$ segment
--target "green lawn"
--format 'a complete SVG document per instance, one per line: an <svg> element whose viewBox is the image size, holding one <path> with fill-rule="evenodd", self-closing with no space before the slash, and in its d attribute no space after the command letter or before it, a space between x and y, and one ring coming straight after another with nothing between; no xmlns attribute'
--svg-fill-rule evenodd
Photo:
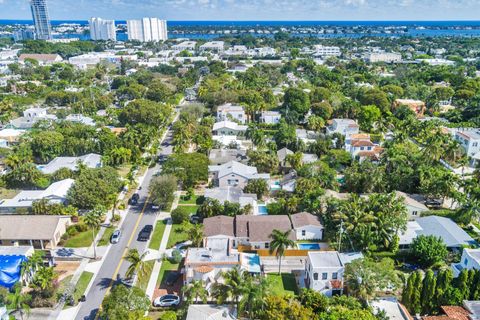
<svg viewBox="0 0 480 320"><path fill-rule="evenodd" d="M168 241L167 246L167 248L172 248L175 244L188 240L188 235L182 228L181 224L173 224L172 227Z"/></svg>
<svg viewBox="0 0 480 320"><path fill-rule="evenodd" d="M20 191L20 190L9 189L3 188L0 187L0 199L11 199L17 195Z"/></svg>
<svg viewBox="0 0 480 320"><path fill-rule="evenodd" d="M154 229L152 237L149 244L149 249L159 250L161 242L166 226L166 220L162 220L164 221L157 221L157 222Z"/></svg>
<svg viewBox="0 0 480 320"><path fill-rule="evenodd" d="M277 295L295 295L298 290L295 279L294 275L290 273L283 273L280 275L276 274L267 274L267 281L271 286L272 294Z"/></svg>
<svg viewBox="0 0 480 320"><path fill-rule="evenodd" d="M186 209L186 211L188 211L191 215L196 214L197 210L198 210L199 206L195 205L180 205L181 207Z"/></svg>
<svg viewBox="0 0 480 320"><path fill-rule="evenodd" d="M153 260L145 262L145 267L146 271L144 275L142 276L138 275L136 286L143 290L144 291L146 291L151 274L154 266L155 260Z"/></svg>
<svg viewBox="0 0 480 320"><path fill-rule="evenodd" d="M117 171L121 177L125 178L127 176L131 169L132 165L131 164L128 164L120 166L117 169Z"/></svg>
<svg viewBox="0 0 480 320"><path fill-rule="evenodd" d="M75 287L75 290L73 294L74 298L76 304L80 298L84 293L93 277L94 274L90 272L84 271L81 275Z"/></svg>
<svg viewBox="0 0 480 320"><path fill-rule="evenodd" d="M167 276L169 272L177 271L179 267L179 264L174 264L169 261L169 260L166 259L162 261L162 264L157 281L157 287L161 286L166 280L166 276Z"/></svg>
<svg viewBox="0 0 480 320"><path fill-rule="evenodd" d="M78 233L74 236L69 238L63 242L63 246L66 247L78 248L83 247L89 247L92 243L92 231L90 230L86 230L88 231ZM95 232L95 236L97 234L98 230Z"/></svg>
<svg viewBox="0 0 480 320"><path fill-rule="evenodd" d="M191 198L187 200L185 195L180 196L179 205L198 205L202 203L197 203L197 201L200 202L205 197L201 196L195 195L191 197Z"/></svg>
<svg viewBox="0 0 480 320"><path fill-rule="evenodd" d="M116 229L116 227L112 226L106 228L104 233L102 237L98 243L98 246L105 246L109 244L110 243L110 239L113 233Z"/></svg>

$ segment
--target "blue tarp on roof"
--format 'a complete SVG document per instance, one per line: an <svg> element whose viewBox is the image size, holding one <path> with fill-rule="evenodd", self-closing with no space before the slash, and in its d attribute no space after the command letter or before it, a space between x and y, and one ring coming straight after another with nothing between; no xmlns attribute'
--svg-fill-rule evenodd
<svg viewBox="0 0 480 320"><path fill-rule="evenodd" d="M21 274L21 266L22 262L27 260L26 256L12 255L0 255L0 285L7 288L11 288L14 284L20 280Z"/></svg>

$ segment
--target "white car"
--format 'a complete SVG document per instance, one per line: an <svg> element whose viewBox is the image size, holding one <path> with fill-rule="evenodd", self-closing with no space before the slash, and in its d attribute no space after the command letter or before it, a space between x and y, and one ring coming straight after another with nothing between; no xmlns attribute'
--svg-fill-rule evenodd
<svg viewBox="0 0 480 320"><path fill-rule="evenodd" d="M157 298L153 301L153 306L158 307L174 307L179 305L180 303L180 297L176 295L172 294L166 294L168 295L164 295Z"/></svg>

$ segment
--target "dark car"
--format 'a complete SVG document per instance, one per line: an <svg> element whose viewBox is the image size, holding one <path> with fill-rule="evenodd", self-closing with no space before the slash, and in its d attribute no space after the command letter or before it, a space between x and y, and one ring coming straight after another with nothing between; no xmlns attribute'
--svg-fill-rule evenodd
<svg viewBox="0 0 480 320"><path fill-rule="evenodd" d="M442 201L437 199L428 199L425 201L425 205L431 207L438 207L442 206Z"/></svg>
<svg viewBox="0 0 480 320"><path fill-rule="evenodd" d="M138 193L134 193L136 194L133 194L129 201L130 206L131 205L135 205L138 204L139 199L140 197Z"/></svg>
<svg viewBox="0 0 480 320"><path fill-rule="evenodd" d="M181 273L177 271L173 271L168 274L166 281L167 286L173 286L181 276Z"/></svg>
<svg viewBox="0 0 480 320"><path fill-rule="evenodd" d="M147 225L143 227L138 236L138 239L136 240L140 241L145 242L149 240L152 232L153 230L153 226L151 225Z"/></svg>
<svg viewBox="0 0 480 320"><path fill-rule="evenodd" d="M196 215L192 215L191 217L190 215L190 222L193 224L197 224L201 222L201 220L202 220L200 216Z"/></svg>

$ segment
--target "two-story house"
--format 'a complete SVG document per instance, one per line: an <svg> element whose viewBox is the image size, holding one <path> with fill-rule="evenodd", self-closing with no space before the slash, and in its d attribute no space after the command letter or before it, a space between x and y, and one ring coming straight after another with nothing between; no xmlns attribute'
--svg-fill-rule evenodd
<svg viewBox="0 0 480 320"><path fill-rule="evenodd" d="M309 252L307 258L305 268L305 283L306 287L329 296L342 292L344 286L343 283L343 278L345 269L345 265L352 261L363 257L361 253L353 253L345 254L334 251L317 251L313 252Z"/></svg>
<svg viewBox="0 0 480 320"><path fill-rule="evenodd" d="M208 167L209 175L215 186L220 187L226 187L230 186L237 187L243 189L250 180L258 179L262 179L269 180L270 176L269 174L259 174L256 167L246 165L236 161L231 161L221 165L213 165Z"/></svg>
<svg viewBox="0 0 480 320"><path fill-rule="evenodd" d="M464 248L462 254L461 258L459 263L455 263L451 265L451 269L452 269L454 277L458 277L461 271L465 269L469 270L473 269L478 270L480 270L480 249L472 249Z"/></svg>
<svg viewBox="0 0 480 320"><path fill-rule="evenodd" d="M474 167L480 162L480 129L479 128L475 129L461 130L455 132L455 138L462 146L465 150L468 156L472 158L471 166Z"/></svg>
<svg viewBox="0 0 480 320"><path fill-rule="evenodd" d="M246 114L243 107L238 105L233 105L230 103L219 106L217 109L217 117L216 115L217 122L225 121L227 120L232 121L239 122L243 124L245 123L247 119Z"/></svg>
<svg viewBox="0 0 480 320"><path fill-rule="evenodd" d="M281 113L277 111L262 111L260 117L260 121L261 123L270 124L277 124L280 122L281 118Z"/></svg>

